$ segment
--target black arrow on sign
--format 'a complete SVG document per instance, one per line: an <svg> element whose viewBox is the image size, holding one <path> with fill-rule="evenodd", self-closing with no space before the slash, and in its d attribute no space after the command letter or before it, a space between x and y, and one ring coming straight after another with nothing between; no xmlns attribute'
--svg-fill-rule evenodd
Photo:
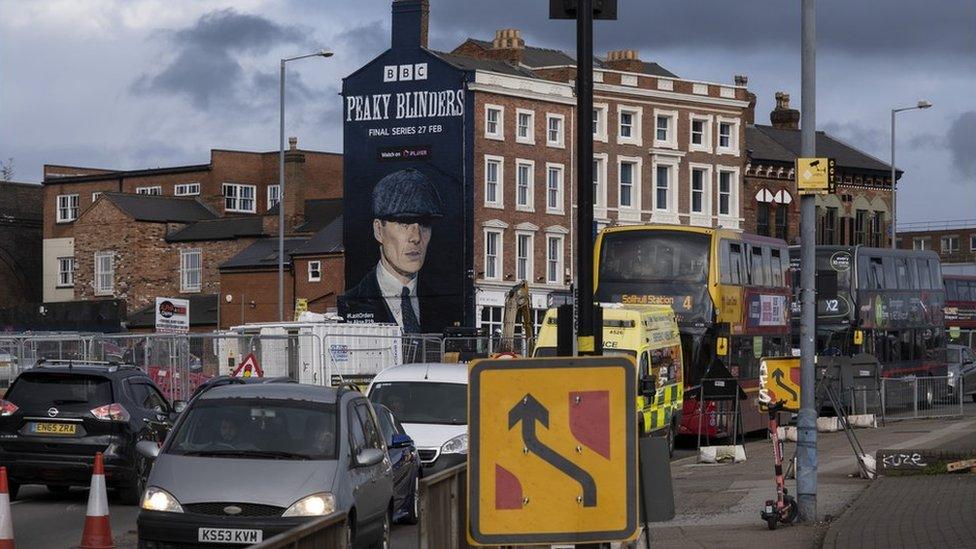
<svg viewBox="0 0 976 549"><path fill-rule="evenodd" d="M549 420L548 410L530 394L526 394L509 412L509 429L513 429L517 423L522 422L522 439L527 449L580 484L583 491L583 507L595 507L597 503L597 494L595 482L590 474L538 440L535 428L536 421L548 430Z"/></svg>
<svg viewBox="0 0 976 549"><path fill-rule="evenodd" d="M772 374L772 376L778 386L787 392L791 395L794 401L798 400L798 395L795 390L794 390L782 381L784 375L784 371L776 369Z"/></svg>

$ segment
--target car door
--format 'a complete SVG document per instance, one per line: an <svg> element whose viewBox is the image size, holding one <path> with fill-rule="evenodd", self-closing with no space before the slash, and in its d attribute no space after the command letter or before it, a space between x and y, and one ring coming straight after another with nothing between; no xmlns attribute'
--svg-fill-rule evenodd
<svg viewBox="0 0 976 549"><path fill-rule="evenodd" d="M163 442L171 426L171 422L169 418L170 407L160 392L149 381L136 378L126 380L129 392L137 409L135 415L139 416L145 427L140 434L140 440L153 440L159 443Z"/></svg>
<svg viewBox="0 0 976 549"><path fill-rule="evenodd" d="M373 408L378 418L383 439L387 447L387 451L391 464L394 489L398 498L405 497L412 487L408 483L412 482L411 473L411 447L405 447L393 448L392 443L392 437L396 434L402 434L403 430L398 430L395 419L389 410L382 406Z"/></svg>
<svg viewBox="0 0 976 549"><path fill-rule="evenodd" d="M363 425L365 438L365 447L377 449L384 453L384 459L377 463L363 468L369 476L369 507L371 511L371 517L378 519L385 513L392 494L392 484L390 480L390 465L389 458L385 456L386 446L382 439L382 435L371 407L365 399L357 399L355 406L356 413Z"/></svg>
<svg viewBox="0 0 976 549"><path fill-rule="evenodd" d="M349 468L349 475L352 486L358 522L357 527L362 532L362 527L375 519L377 514L376 495L377 488L373 476L373 467L361 467L356 464L356 457L360 452L369 447L367 441L365 424L355 400L347 405L347 420L349 432L350 455Z"/></svg>

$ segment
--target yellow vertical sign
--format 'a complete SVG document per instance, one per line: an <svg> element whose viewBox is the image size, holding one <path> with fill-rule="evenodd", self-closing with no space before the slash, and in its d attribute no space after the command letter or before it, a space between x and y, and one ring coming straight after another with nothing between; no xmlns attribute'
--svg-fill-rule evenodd
<svg viewBox="0 0 976 549"><path fill-rule="evenodd" d="M469 540L478 545L500 545L534 543L574 543L631 540L637 533L636 413L636 370L632 359L623 357L482 360L471 364L469 399L470 450L469 455Z"/></svg>
<svg viewBox="0 0 976 549"><path fill-rule="evenodd" d="M800 194L825 194L832 192L835 174L835 160L824 157L817 158L797 158L795 165L795 176L798 190Z"/></svg>

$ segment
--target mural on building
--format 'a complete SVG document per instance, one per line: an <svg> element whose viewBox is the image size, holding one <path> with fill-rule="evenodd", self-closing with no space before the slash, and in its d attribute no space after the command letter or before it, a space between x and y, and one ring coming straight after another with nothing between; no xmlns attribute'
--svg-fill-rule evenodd
<svg viewBox="0 0 976 549"><path fill-rule="evenodd" d="M407 38L400 44L394 31L394 47L347 78L343 85L344 143L344 227L346 292L338 299L339 313L349 322L396 322L408 333L434 333L463 320L465 286L471 286L466 274L465 225L471 201L465 192L464 159L466 91L463 84L464 73L443 62Z"/></svg>

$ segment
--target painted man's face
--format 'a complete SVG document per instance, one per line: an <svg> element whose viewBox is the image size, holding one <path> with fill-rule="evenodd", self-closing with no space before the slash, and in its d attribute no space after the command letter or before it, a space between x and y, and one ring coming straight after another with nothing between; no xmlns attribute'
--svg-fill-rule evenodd
<svg viewBox="0 0 976 549"><path fill-rule="evenodd" d="M413 279L424 264L427 249L431 235L431 226L425 223L378 220L374 220L373 226L375 239L380 243L385 265L393 269L395 273L407 279Z"/></svg>

